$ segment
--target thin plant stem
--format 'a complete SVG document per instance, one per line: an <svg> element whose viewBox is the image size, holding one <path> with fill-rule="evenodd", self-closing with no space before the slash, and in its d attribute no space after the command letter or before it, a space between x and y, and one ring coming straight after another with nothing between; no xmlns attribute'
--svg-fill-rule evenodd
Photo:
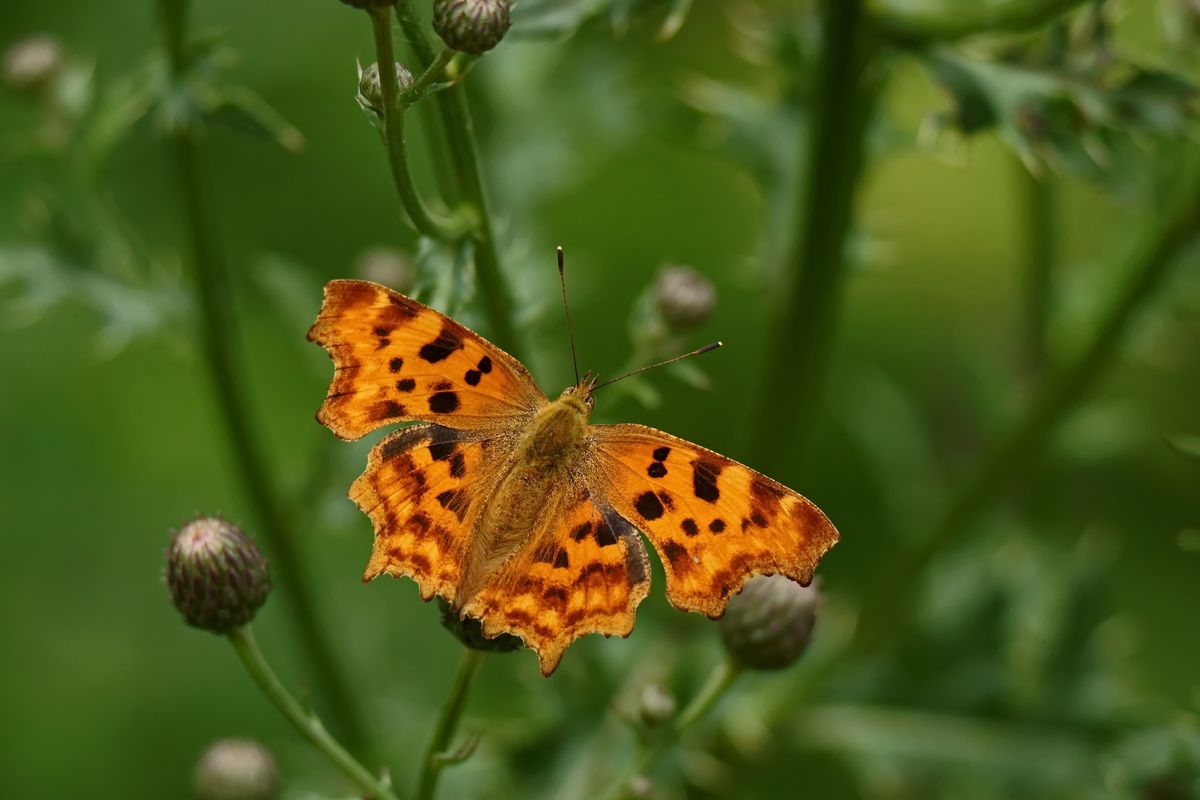
<svg viewBox="0 0 1200 800"><path fill-rule="evenodd" d="M383 7L370 11L377 56L377 62L383 98L382 120L384 141L395 186L410 220L420 233L438 241L455 242L468 230L461 220L447 219L433 213L424 203L413 179L409 165L405 135L405 112L398 104L400 92L395 72L395 59L391 31L391 8Z"/></svg>
<svg viewBox="0 0 1200 800"><path fill-rule="evenodd" d="M817 68L814 128L802 160L805 183L794 242L788 254L780 300L774 309L759 411L754 415L751 448L759 468L772 469L803 456L816 428L823 402L825 383L845 285L845 253L852 222L854 201L863 163L865 137L878 92L877 80L870 74L874 51L870 37L863 33L863 0L823 0L821 57Z"/></svg>
<svg viewBox="0 0 1200 800"><path fill-rule="evenodd" d="M200 307L199 317L201 341L224 430L243 489L253 509L270 550L273 571L280 576L289 616L303 645L323 694L332 707L339 729L354 748L362 748L366 738L346 684L334 660L328 638L320 622L301 554L269 475L256 427L250 419L245 374L238 364L238 342L231 281L217 232L194 124L190 121L178 125L171 133L171 142L183 200L187 233L190 240L192 271ZM161 0L165 43L175 79L181 79L187 71L185 29L186 3L181 0Z"/></svg>
<svg viewBox="0 0 1200 800"><path fill-rule="evenodd" d="M473 124L463 81L459 82L434 96L441 116L446 142L461 198L473 206L478 216L475 246L475 267L480 286L479 294L493 339L502 347L519 359L523 357L523 347L513 319L514 306L511 289L503 273L475 141ZM435 50L417 15L412 0L396 0L394 5L398 21L419 62L426 68L436 60Z"/></svg>
<svg viewBox="0 0 1200 800"><path fill-rule="evenodd" d="M1035 386L1046 373L1049 361L1048 333L1053 293L1053 272L1056 259L1057 223L1055 212L1055 191L1052 177L1048 175L1034 176L1020 159L1015 162L1021 189L1019 199L1023 210L1026 235L1024 246L1024 298L1022 358L1022 370Z"/></svg>
<svg viewBox="0 0 1200 800"><path fill-rule="evenodd" d="M421 768L416 795L417 800L431 800L435 795L438 780L445 763L440 757L450 746L464 711L468 695L484 658L482 651L464 647L454 681L441 710L433 733L427 746Z"/></svg>
<svg viewBox="0 0 1200 800"><path fill-rule="evenodd" d="M629 797L631 782L640 776L646 776L671 747L679 741L687 731L707 715L726 694L743 672L743 668L729 657L725 657L712 671L701 688L682 711L677 715L668 729L654 739L644 740L637 755L608 792L602 795L619 800Z"/></svg>
<svg viewBox="0 0 1200 800"><path fill-rule="evenodd" d="M1030 30L1039 27L1081 5L1090 0L994 0L984 3L965 3L960 0L913 3L908 0L870 0L868 8L870 20L877 29L891 38L912 42L952 41L983 33Z"/></svg>
<svg viewBox="0 0 1200 800"><path fill-rule="evenodd" d="M318 717L307 711L286 688L271 668L258 646L249 625L233 630L228 637L243 664L259 688L301 735L320 751L336 768L368 796L377 800L399 800L387 783L374 775L351 755L326 729Z"/></svg>
<svg viewBox="0 0 1200 800"><path fill-rule="evenodd" d="M448 64L452 61L457 52L452 49L444 47L436 58L403 94L402 100L414 98L418 96L444 74Z"/></svg>
<svg viewBox="0 0 1200 800"><path fill-rule="evenodd" d="M1129 258L1125 281L1081 355L1062 370L1047 379L1026 410L958 492L931 536L897 564L889 566L889 578L879 582L880 592L863 610L863 621L868 624L863 634L868 640L897 630L898 599L912 594L910 586L937 553L969 532L977 519L1042 455L1058 425L1076 408L1112 363L1136 314L1161 286L1184 250L1200 238L1200 175L1194 168L1183 177L1184 189L1162 216L1163 222L1142 238Z"/></svg>

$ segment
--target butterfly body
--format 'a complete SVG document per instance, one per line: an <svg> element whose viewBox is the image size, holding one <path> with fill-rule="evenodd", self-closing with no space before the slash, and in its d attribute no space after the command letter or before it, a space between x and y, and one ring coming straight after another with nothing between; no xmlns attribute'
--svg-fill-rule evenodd
<svg viewBox="0 0 1200 800"><path fill-rule="evenodd" d="M372 450L366 471L354 483L349 494L375 525L375 543L363 580L386 573L416 579L425 600L440 594L461 614L480 619L485 637L512 632L539 653L543 675L552 673L569 643L585 633L626 636L631 633L636 607L649 591L650 570L642 533L662 558L669 600L678 607L720 617L727 601L754 574L781 573L807 584L820 556L837 541L837 532L818 507L788 488L726 457L640 424L598 425L589 423L594 381L587 377L550 402L518 361L446 316L384 287L361 281L332 281L309 338L327 348L336 370L318 419L342 438L353 439L390 422L419 422L388 435Z"/></svg>

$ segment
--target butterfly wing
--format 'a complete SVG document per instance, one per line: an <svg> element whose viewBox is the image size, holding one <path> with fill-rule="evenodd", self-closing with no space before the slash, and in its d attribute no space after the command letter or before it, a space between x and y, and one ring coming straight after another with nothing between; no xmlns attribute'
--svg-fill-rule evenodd
<svg viewBox="0 0 1200 800"><path fill-rule="evenodd" d="M838 533L830 521L812 502L775 481L739 463L674 436L640 425L591 425L594 438L589 484L621 515L645 532L657 551L665 568L668 599L677 607L719 618L728 600L752 575L780 573L808 585L820 557L838 541Z"/></svg>
<svg viewBox="0 0 1200 800"><path fill-rule="evenodd" d="M633 627L636 607L648 593L650 576L647 553L635 529L578 482L564 488L542 514L524 549L516 554L466 605L463 613L481 620L485 637L512 632L538 653L542 675L549 676L556 668L568 644L587 633L628 636Z"/></svg>
<svg viewBox="0 0 1200 800"><path fill-rule="evenodd" d="M485 429L527 418L547 401L525 368L518 361L467 328L431 308L380 285L358 280L333 280L326 285L323 306L307 337L327 349L336 371L317 419L342 439L355 439L387 423L418 420L458 429Z"/></svg>
<svg viewBox="0 0 1200 800"><path fill-rule="evenodd" d="M376 531L373 551L364 575L364 582L383 574L410 576L418 582L423 600L438 594L453 602L470 536L485 499L492 493L499 472L484 465L502 463L511 456L511 439L466 431L456 431L434 424L413 425L390 434L371 450L366 471L351 485L350 497L370 518Z"/></svg>

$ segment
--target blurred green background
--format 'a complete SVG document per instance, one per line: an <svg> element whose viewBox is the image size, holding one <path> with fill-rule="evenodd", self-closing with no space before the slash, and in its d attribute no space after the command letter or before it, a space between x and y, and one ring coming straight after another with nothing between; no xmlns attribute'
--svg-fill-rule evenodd
<svg viewBox="0 0 1200 800"><path fill-rule="evenodd" d="M1193 247L1150 303L1102 380L995 507L909 587L921 610L898 647L846 665L816 697L796 698L794 672L748 677L660 772L660 797L1196 796L1200 697L1200 462L1192 452L1200 424L1200 267ZM255 533L255 519L240 489L193 331L178 181L153 116L122 137L96 182L143 242L156 276L93 269L98 245L68 157L35 145L48 113L27 95L0 93L0 495L6 656L0 662L0 766L4 797L185 797L198 753L217 736L256 736L275 750L291 797L346 796L346 788L259 696L225 641L182 625L160 578L169 532L197 513L221 513ZM664 263L689 264L713 282L719 300L709 321L672 342L689 348L720 337L727 346L684 373L656 372L631 391L599 396L595 419L653 424L755 466L746 435L762 404L768 305L776 296L791 230L816 31L808 4L697 2L673 39L656 38L667 4L643 3L617 31L603 2L531 6L563 33L522 37L522 21L469 78L483 160L535 377L551 397L572 380L552 249L564 245L581 367L611 375L628 362L643 329L639 308ZM1161 215L1154 199L1196 152L1195 138L1128 131L1128 149L1091 172L1052 162L1038 190L1012 146L988 132L967 139L943 124L954 102L913 54L881 59L887 76L850 243L850 274L821 426L805 465L798 456L775 474L824 508L843 536L818 570L827 600L816 646L846 632L855 608L900 549L928 532L968 473L1029 399L1022 326L1031 192L1049 191L1055 252L1050 363L1078 354L1127 267L1124 257ZM372 539L368 521L343 497L373 441L342 445L312 420L331 371L325 354L304 340L325 280L359 274L363 251L384 246L415 256L377 136L355 105L355 59L375 60L366 16L331 0L260 4L207 0L194 8L194 31L219 33L236 57L225 76L259 93L306 138L299 154L225 126L207 130L205 160L235 287L251 407L277 483L289 493L314 595L379 749L400 786L407 787L460 650L409 581L359 582ZM611 713L652 680L688 697L721 653L712 622L668 608L660 572L629 640L583 639L547 681L528 651L489 658L463 728L483 735L478 754L446 774L443 797L575 797L626 762L634 738ZM105 87L137 69L157 46L153 3L17 3L6 4L0 48L48 32ZM1164 3L1107 3L1112 57L1196 76L1195 42L1179 38L1196 10ZM277 594L254 623L265 651L290 686L312 684ZM434 186L428 128L410 125L419 183ZM487 332L470 296L458 296L459 317ZM773 397L771 413L789 414L793 398ZM993 50L966 55L1003 64Z"/></svg>

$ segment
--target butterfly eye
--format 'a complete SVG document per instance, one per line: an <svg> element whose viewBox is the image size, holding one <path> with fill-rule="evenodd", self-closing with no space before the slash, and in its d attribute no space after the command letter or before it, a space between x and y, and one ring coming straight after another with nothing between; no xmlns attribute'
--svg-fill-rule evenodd
<svg viewBox="0 0 1200 800"><path fill-rule="evenodd" d="M594 398L590 395L585 398L585 404L589 412L594 406Z"/></svg>

